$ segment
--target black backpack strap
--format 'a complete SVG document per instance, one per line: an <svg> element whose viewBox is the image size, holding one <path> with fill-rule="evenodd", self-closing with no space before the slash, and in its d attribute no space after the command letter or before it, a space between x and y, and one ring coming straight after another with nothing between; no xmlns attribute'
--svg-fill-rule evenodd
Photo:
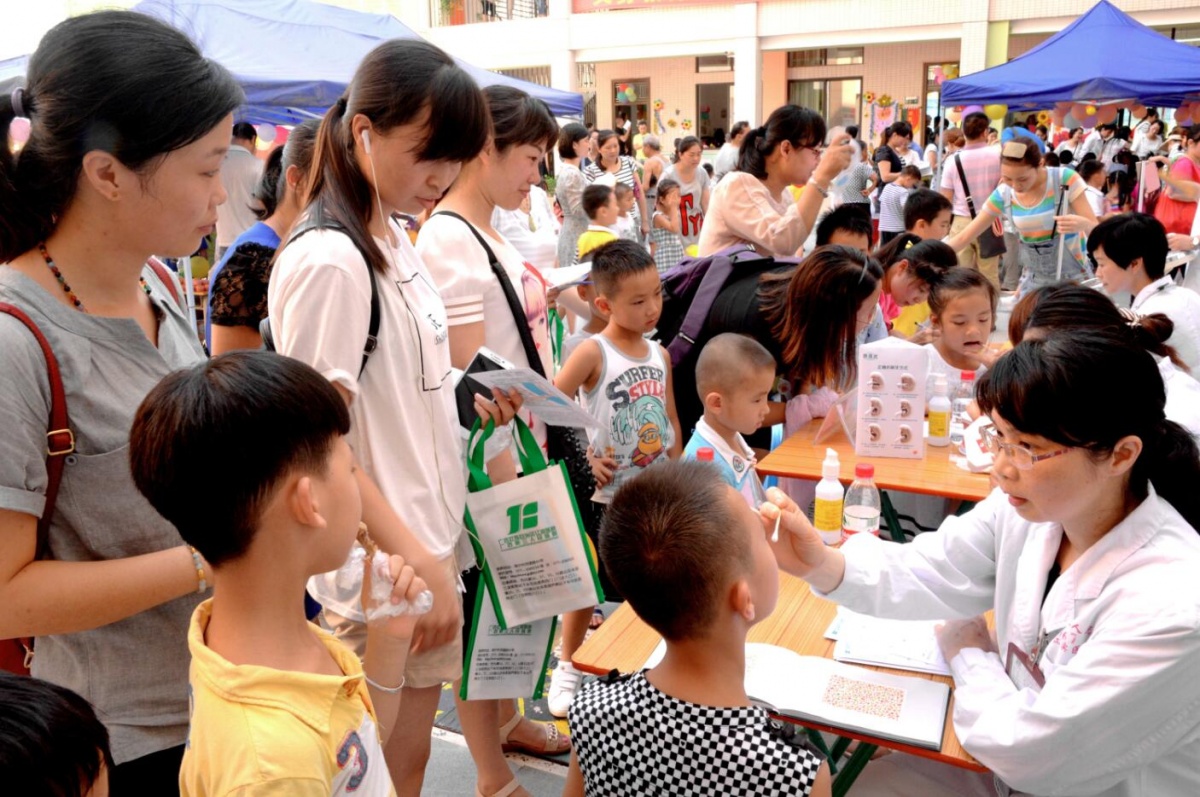
<svg viewBox="0 0 1200 797"><path fill-rule="evenodd" d="M367 266L371 289L368 334L364 344L359 376L361 376L371 355L378 346L378 335L381 322L381 311L377 276L365 252L355 243ZM340 232L355 242L343 225L331 220L316 221L309 217L293 230L284 246L289 245L304 235L312 231L325 229ZM260 324L260 331L266 350L276 351L270 325L270 321L267 317Z"/></svg>
<svg viewBox="0 0 1200 797"><path fill-rule="evenodd" d="M700 335L709 316L713 303L734 271L736 264L756 259L766 259L749 246L738 245L713 254L710 262L695 292L678 332L667 346L673 366L677 366L686 359Z"/></svg>
<svg viewBox="0 0 1200 797"><path fill-rule="evenodd" d="M446 216L457 219L467 226L487 255L491 269L500 283L511 312L528 361L529 367L541 376L547 377L539 354L526 318L526 313L507 273L492 249L474 225L456 212L442 210L435 212L434 216Z"/></svg>

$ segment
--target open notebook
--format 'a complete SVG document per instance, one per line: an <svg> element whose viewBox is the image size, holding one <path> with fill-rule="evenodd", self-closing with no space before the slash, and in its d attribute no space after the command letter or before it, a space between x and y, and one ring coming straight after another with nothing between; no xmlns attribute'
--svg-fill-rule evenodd
<svg viewBox="0 0 1200 797"><path fill-rule="evenodd" d="M747 642L745 688L748 696L771 713L934 751L941 750L950 693L946 684L921 678L883 673L819 657L805 656L775 645ZM666 645L661 644L647 660L646 667L651 668L661 660Z"/></svg>

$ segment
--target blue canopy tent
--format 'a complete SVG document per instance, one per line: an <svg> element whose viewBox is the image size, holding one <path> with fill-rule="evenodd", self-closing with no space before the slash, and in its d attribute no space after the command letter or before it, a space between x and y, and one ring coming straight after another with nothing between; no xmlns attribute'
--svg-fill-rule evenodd
<svg viewBox="0 0 1200 797"><path fill-rule="evenodd" d="M146 0L133 8L177 27L198 43L205 55L224 65L235 75L247 95L247 103L238 116L254 122L293 123L321 114L338 99L362 58L382 40L419 38L415 32L390 15L364 13L305 0ZM506 85L517 87L545 101L556 116L583 116L582 95L557 90L485 70L454 58L481 86Z"/></svg>
<svg viewBox="0 0 1200 797"><path fill-rule="evenodd" d="M323 114L341 95L362 58L380 42L391 39L418 39L417 34L392 16L359 12L305 0L145 0L133 9L162 20L188 34L207 56L229 68L244 89L248 103L238 112L238 117L256 123L292 124ZM454 58L481 86L506 85L519 88L545 101L556 117L581 117L584 111L581 94L557 90L489 71ZM0 62L0 89L9 90L23 77L28 59L27 55Z"/></svg>
<svg viewBox="0 0 1200 797"><path fill-rule="evenodd" d="M1200 48L1176 42L1130 18L1106 0L1102 0L1066 28L1023 55L1004 64L943 83L940 101L942 107L985 103L1006 104L1011 108L1047 108L1058 102L1101 102L1135 100L1147 106L1177 107L1200 94Z"/></svg>

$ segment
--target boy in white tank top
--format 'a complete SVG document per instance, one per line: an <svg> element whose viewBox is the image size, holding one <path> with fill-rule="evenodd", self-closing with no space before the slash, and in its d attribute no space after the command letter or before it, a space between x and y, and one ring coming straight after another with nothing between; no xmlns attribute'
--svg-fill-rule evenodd
<svg viewBox="0 0 1200 797"><path fill-rule="evenodd" d="M607 505L618 486L648 467L681 456L681 433L674 403L670 359L664 347L644 337L656 327L662 310L662 284L654 259L643 247L631 241L619 240L599 246L593 253L591 276L596 306L610 317L606 329L577 345L555 380L556 387L572 397L582 388L586 410L600 423L600 428L589 433L592 467L598 487L592 500ZM589 608L564 615L562 655L551 682L548 704L552 715L565 717L580 676L569 660L585 635L593 610Z"/></svg>

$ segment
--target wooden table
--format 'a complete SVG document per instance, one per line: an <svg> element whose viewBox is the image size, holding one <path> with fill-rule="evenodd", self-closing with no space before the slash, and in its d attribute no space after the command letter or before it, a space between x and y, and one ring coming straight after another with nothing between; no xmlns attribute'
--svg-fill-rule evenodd
<svg viewBox="0 0 1200 797"><path fill-rule="evenodd" d="M747 641L779 645L801 654L833 658L834 643L822 636L836 614L836 604L813 595L806 582L781 572L779 601L773 615L751 628ZM624 604L605 621L576 652L572 659L576 667L586 672L601 675L615 669L625 673L639 671L661 640L661 636L640 620L629 604ZM854 758L845 763L835 783L835 794L844 794L876 746L882 746L980 772L988 771L962 748L948 717L940 752L916 748L820 724L806 722L798 724L865 742L856 754L858 766L854 767ZM903 675L943 682L953 687L952 678L903 671ZM949 710L954 708L952 695ZM869 668L893 673L897 671Z"/></svg>
<svg viewBox="0 0 1200 797"><path fill-rule="evenodd" d="M969 473L950 460L954 447L926 447L926 456L921 460L858 456L843 432L839 430L823 443L814 444L813 440L823 419L815 419L785 440L755 466L759 474L817 480L822 478L822 465L827 447L838 451L840 465L839 480L847 484L853 481L855 463L868 462L875 466L875 482L879 488L978 502L991 492L990 477L986 474Z"/></svg>

